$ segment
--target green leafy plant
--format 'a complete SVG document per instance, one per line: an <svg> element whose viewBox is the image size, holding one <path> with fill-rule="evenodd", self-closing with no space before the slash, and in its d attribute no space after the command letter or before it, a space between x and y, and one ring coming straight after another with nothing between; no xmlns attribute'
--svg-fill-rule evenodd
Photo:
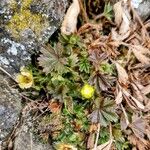
<svg viewBox="0 0 150 150"><path fill-rule="evenodd" d="M63 110L62 117L63 115L63 121L64 127L63 129L57 138L55 140L57 144L57 141L61 141L62 143L64 142L72 144L76 146L82 150L82 149L84 150L85 148L85 143L82 142L84 138L85 134L82 133L88 133L88 119L85 112L83 105L79 104L77 105L76 103L72 102L73 108L73 110L71 111L68 110L68 107L65 107Z"/></svg>
<svg viewBox="0 0 150 150"><path fill-rule="evenodd" d="M43 67L43 72L45 72L47 74L52 73L50 72L55 71L59 73L59 74L63 74L63 73L67 72L67 68L65 66L67 62L66 58L63 55L63 50L61 46L61 44L58 44L53 47L49 46L48 46L44 48L41 49L41 53L42 53L38 59L39 63L39 65Z"/></svg>
<svg viewBox="0 0 150 150"><path fill-rule="evenodd" d="M115 103L114 102L113 100L106 98L105 99L101 98L97 98L95 101L95 107L93 112L92 112L90 116L91 122L96 123L100 123L102 127L103 126L105 127L111 122L117 122L118 118L118 116L115 111L114 108Z"/></svg>

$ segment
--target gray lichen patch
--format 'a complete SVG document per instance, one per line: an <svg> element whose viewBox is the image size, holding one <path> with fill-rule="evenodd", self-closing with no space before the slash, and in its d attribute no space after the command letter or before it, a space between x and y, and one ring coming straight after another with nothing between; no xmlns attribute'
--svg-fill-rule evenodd
<svg viewBox="0 0 150 150"><path fill-rule="evenodd" d="M0 41L0 47L5 47L5 51L4 53L0 53L0 66L2 67L12 75L15 75L13 74L19 72L20 67L25 65L29 63L31 58L30 59L30 55L29 53L26 49L25 46L20 43L18 43L8 38L2 38Z"/></svg>

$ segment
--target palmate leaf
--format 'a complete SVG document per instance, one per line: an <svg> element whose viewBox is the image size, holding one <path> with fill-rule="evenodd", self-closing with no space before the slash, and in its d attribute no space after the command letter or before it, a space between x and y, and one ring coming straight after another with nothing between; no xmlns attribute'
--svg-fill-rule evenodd
<svg viewBox="0 0 150 150"><path fill-rule="evenodd" d="M111 76L103 74L98 71L94 73L93 74L90 79L90 82L92 85L93 83L98 93L101 91L108 91L111 87L113 83L113 78Z"/></svg>
<svg viewBox="0 0 150 150"><path fill-rule="evenodd" d="M50 72L55 71L59 73L60 74L67 72L67 68L65 67L66 61L66 57L65 59L62 55L62 51L63 51L61 46L62 45L58 44L53 48L51 46L43 47L40 52L42 53L38 59L39 63L40 66L43 67L43 72L45 72L47 74L52 73Z"/></svg>
<svg viewBox="0 0 150 150"><path fill-rule="evenodd" d="M98 98L96 101L100 101L96 107L95 106L96 110L93 111L90 116L91 122L96 123L98 123L98 121L101 125L102 126L106 127L110 122L116 122L118 120L118 116L115 112L114 106L115 104L113 100L108 99L104 99L102 100Z"/></svg>

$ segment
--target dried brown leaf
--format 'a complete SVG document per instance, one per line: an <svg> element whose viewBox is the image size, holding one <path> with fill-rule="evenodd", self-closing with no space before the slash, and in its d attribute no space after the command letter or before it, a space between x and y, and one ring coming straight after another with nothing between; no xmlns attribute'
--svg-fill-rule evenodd
<svg viewBox="0 0 150 150"><path fill-rule="evenodd" d="M120 42L128 38L130 34L130 30L125 33L122 35L118 34L116 30L113 28L112 28L111 32L111 36L112 40L119 42ZM118 44L118 43L117 42L117 44Z"/></svg>
<svg viewBox="0 0 150 150"><path fill-rule="evenodd" d="M142 102L144 101L145 97L141 91L137 86L135 83L131 83L132 87L133 91L132 89L133 93L133 96L137 98L135 99L137 99Z"/></svg>
<svg viewBox="0 0 150 150"><path fill-rule="evenodd" d="M119 63L115 62L116 67L118 74L118 78L119 82L124 84L125 85L129 84L128 83L128 75L126 71Z"/></svg>
<svg viewBox="0 0 150 150"><path fill-rule="evenodd" d="M52 113L57 113L61 111L61 108L62 104L58 102L54 101L52 102L50 101L48 105L48 107Z"/></svg>
<svg viewBox="0 0 150 150"><path fill-rule="evenodd" d="M115 22L117 25L119 27L122 21L123 10L122 6L122 2L120 1L121 2L117 2L113 7L114 12L115 16Z"/></svg>
<svg viewBox="0 0 150 150"><path fill-rule="evenodd" d="M127 11L125 14L125 11L122 15L123 20L122 21L121 25L119 29L119 34L121 34L122 35L127 33L130 29L130 21L129 14Z"/></svg>
<svg viewBox="0 0 150 150"><path fill-rule="evenodd" d="M121 130L125 130L128 126L126 119L124 114L122 114L120 120Z"/></svg>
<svg viewBox="0 0 150 150"><path fill-rule="evenodd" d="M127 91L123 89L123 93L126 97L127 99L128 97L129 101L132 101L130 102L135 103L135 104L134 108L136 106L141 109L144 110L145 107L144 106L141 102L134 97Z"/></svg>
<svg viewBox="0 0 150 150"><path fill-rule="evenodd" d="M116 102L116 104L120 104L122 102L123 98L122 91L120 90L115 100Z"/></svg>
<svg viewBox="0 0 150 150"><path fill-rule="evenodd" d="M123 6L122 3L122 1L118 2L115 4L113 9L114 9L115 18L115 22L117 25L118 28L119 26L119 34L123 35L127 33L130 29L130 15L128 10L127 7L126 3L125 2Z"/></svg>
<svg viewBox="0 0 150 150"><path fill-rule="evenodd" d="M122 126L123 128L126 129L130 123L129 122L128 116L127 113L124 107L123 107L123 105L121 104L121 107L123 112L122 119L124 118L125 119L125 122L124 122L125 123L124 126ZM122 120L123 121L123 120ZM123 122L122 123L123 123Z"/></svg>
<svg viewBox="0 0 150 150"><path fill-rule="evenodd" d="M149 142L143 139L143 141L140 141L139 138L138 139L135 135L132 135L128 136L128 138L131 144L136 146L138 149L139 150L149 150L150 146Z"/></svg>
<svg viewBox="0 0 150 150"><path fill-rule="evenodd" d="M150 63L150 50L146 48L142 47L144 46L138 45L133 45L135 46L131 46L133 47L131 48L135 56L141 63L149 65Z"/></svg>
<svg viewBox="0 0 150 150"><path fill-rule="evenodd" d="M76 31L77 19L78 15L80 11L79 1L77 0L73 0L73 2L70 6L69 9L68 9L63 22L61 28L61 33L63 34L70 35L70 34L75 32Z"/></svg>
<svg viewBox="0 0 150 150"><path fill-rule="evenodd" d="M142 88L141 92L145 95L149 94L150 92L150 84Z"/></svg>

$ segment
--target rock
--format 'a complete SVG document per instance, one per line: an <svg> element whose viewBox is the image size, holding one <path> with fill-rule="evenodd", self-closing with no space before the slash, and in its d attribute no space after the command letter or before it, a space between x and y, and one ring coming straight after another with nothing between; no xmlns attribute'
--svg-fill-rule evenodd
<svg viewBox="0 0 150 150"><path fill-rule="evenodd" d="M146 20L149 16L150 18L150 0L141 0L142 2L138 5L136 9L138 13L143 20Z"/></svg>
<svg viewBox="0 0 150 150"><path fill-rule="evenodd" d="M50 37L56 30L60 25L64 17L68 2L67 0L12 0L1 0L0 5L0 66L1 66L5 69L11 74L13 74L19 71L20 67L23 65L27 65L30 61L31 55L39 50L41 45L48 41Z"/></svg>
<svg viewBox="0 0 150 150"><path fill-rule="evenodd" d="M32 150L30 149L35 150L52 150L52 147L48 144L44 144L39 141L36 141L34 135L30 132L28 132L22 131L17 137L15 140L14 146L14 150Z"/></svg>
<svg viewBox="0 0 150 150"><path fill-rule="evenodd" d="M24 45L18 42L16 42L13 40L7 35L1 33L0 38L0 66L3 68L13 76L15 76L15 73L19 72L21 66L25 66L26 65L30 62L31 56L31 54L29 53Z"/></svg>
<svg viewBox="0 0 150 150"><path fill-rule="evenodd" d="M7 76L3 75L1 71L0 73L0 143L10 134L15 124L18 119L20 113L21 107L21 97L19 95L18 91L9 86L8 81L9 80Z"/></svg>
<svg viewBox="0 0 150 150"><path fill-rule="evenodd" d="M24 121L22 122L24 122L18 130L17 132L19 133L16 137L14 141L14 148L12 149L17 150L32 150L30 149L35 150L52 150L52 146L47 142L46 141L42 143L42 142L43 141L39 140L39 136L34 133L33 131L38 130L35 127L35 122L33 122L33 120L32 116L28 114L24 119Z"/></svg>

